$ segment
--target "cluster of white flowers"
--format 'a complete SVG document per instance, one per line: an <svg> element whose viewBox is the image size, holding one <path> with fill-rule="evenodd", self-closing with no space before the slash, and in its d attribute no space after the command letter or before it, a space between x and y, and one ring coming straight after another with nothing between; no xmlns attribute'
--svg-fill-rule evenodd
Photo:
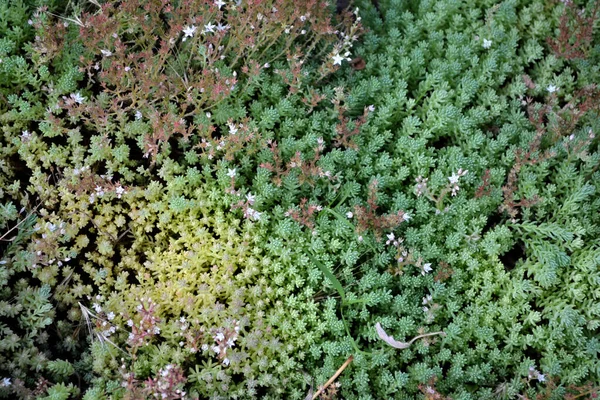
<svg viewBox="0 0 600 400"><path fill-rule="evenodd" d="M226 355L227 349L233 348L238 337L240 329L239 321L234 321L234 330L228 329L219 328L213 337L216 344L210 349L217 354L222 360L223 365L228 366L230 363L230 359ZM204 350L204 344L203 347Z"/></svg>
<svg viewBox="0 0 600 400"><path fill-rule="evenodd" d="M423 178L422 176L418 176L416 179L417 184L415 190L415 192L417 196L418 197L422 195L427 192L428 188L427 189L427 184L428 178Z"/></svg>
<svg viewBox="0 0 600 400"><path fill-rule="evenodd" d="M333 65L341 65L342 61L351 61L351 58L349 58L351 54L350 50L351 50L353 46L353 42L357 40L358 36L354 34L358 28L358 25L362 18L358 14L359 9L356 8L353 13L357 16L351 28L351 33L347 34L343 32L335 31L341 35L342 41L340 44L336 45L333 51L330 55L333 61Z"/></svg>
<svg viewBox="0 0 600 400"><path fill-rule="evenodd" d="M423 296L422 303L425 307L423 307L424 311L427 311L427 309L426 305L430 303L432 300L432 295L428 295L424 297Z"/></svg>
<svg viewBox="0 0 600 400"><path fill-rule="evenodd" d="M393 232L387 235L388 240L386 241L386 245L390 245L391 243L394 247L398 247L403 241L403 239L401 238L396 239L394 234Z"/></svg>
<svg viewBox="0 0 600 400"><path fill-rule="evenodd" d="M119 186L121 185L117 186L115 190L117 197L118 198L120 199L123 194L127 194L126 193L125 189L121 186Z"/></svg>

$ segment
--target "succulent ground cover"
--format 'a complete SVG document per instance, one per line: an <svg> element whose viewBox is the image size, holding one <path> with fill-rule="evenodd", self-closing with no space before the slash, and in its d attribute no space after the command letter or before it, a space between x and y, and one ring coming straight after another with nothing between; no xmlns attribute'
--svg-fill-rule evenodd
<svg viewBox="0 0 600 400"><path fill-rule="evenodd" d="M600 129L600 1L409 1L389 0L342 2L267 0L153 0L103 1L6 0L0 4L0 398L34 399L247 399L556 399L597 398L600 378L600 214L598 133Z"/></svg>

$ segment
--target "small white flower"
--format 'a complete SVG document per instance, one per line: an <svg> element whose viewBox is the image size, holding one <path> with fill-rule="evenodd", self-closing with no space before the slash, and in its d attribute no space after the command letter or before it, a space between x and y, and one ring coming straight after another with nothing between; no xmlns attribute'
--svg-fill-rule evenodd
<svg viewBox="0 0 600 400"><path fill-rule="evenodd" d="M115 317L115 316L114 312L109 312L107 315L107 319L110 321L114 319Z"/></svg>
<svg viewBox="0 0 600 400"><path fill-rule="evenodd" d="M203 344L201 347L201 348L203 351L207 351L209 347L207 344Z"/></svg>
<svg viewBox="0 0 600 400"><path fill-rule="evenodd" d="M6 377L2 379L1 387L7 387L11 385L12 383L10 378Z"/></svg>
<svg viewBox="0 0 600 400"><path fill-rule="evenodd" d="M138 109L135 114L135 119L138 120L142 119L142 114Z"/></svg>
<svg viewBox="0 0 600 400"><path fill-rule="evenodd" d="M257 211L250 208L248 208L249 215L255 220L259 220L262 214L262 213Z"/></svg>
<svg viewBox="0 0 600 400"><path fill-rule="evenodd" d="M106 57L110 57L113 53L111 51L104 49L101 50L102 55L104 55Z"/></svg>
<svg viewBox="0 0 600 400"><path fill-rule="evenodd" d="M120 199L122 195L126 193L125 189L121 186L118 186L115 190L118 198Z"/></svg>
<svg viewBox="0 0 600 400"><path fill-rule="evenodd" d="M70 96L76 103L81 104L87 99L81 95L78 91L77 93L70 94Z"/></svg>
<svg viewBox="0 0 600 400"><path fill-rule="evenodd" d="M539 382L540 381L541 382L545 382L545 375L541 374L538 374L537 378Z"/></svg>
<svg viewBox="0 0 600 400"><path fill-rule="evenodd" d="M409 214L405 213L404 213L402 218L403 218L404 221L408 221L412 218L411 217Z"/></svg>
<svg viewBox="0 0 600 400"><path fill-rule="evenodd" d="M353 213L350 211L346 213L347 218L351 219L352 217L353 219Z"/></svg>
<svg viewBox="0 0 600 400"><path fill-rule="evenodd" d="M131 67L127 66L124 68L125 72L127 72L131 70Z"/></svg>
<svg viewBox="0 0 600 400"><path fill-rule="evenodd" d="M230 360L227 358L226 357L223 361L223 363L226 367L227 366L230 364Z"/></svg>
<svg viewBox="0 0 600 400"><path fill-rule="evenodd" d="M450 177L448 177L449 180L451 184L456 184L459 180L460 176L456 174L452 173L454 174Z"/></svg>
<svg viewBox="0 0 600 400"><path fill-rule="evenodd" d="M186 41L187 37L193 37L197 29L197 27L193 25L191 26L186 26L183 30L184 36L182 40L182 41Z"/></svg>
<svg viewBox="0 0 600 400"><path fill-rule="evenodd" d="M370 112L374 112L375 111L375 107L374 105L370 105L369 107L368 105L368 109Z"/></svg>
<svg viewBox="0 0 600 400"><path fill-rule="evenodd" d="M219 354L221 350L219 346L213 346L212 349L216 354Z"/></svg>
<svg viewBox="0 0 600 400"><path fill-rule="evenodd" d="M558 87L554 85L550 85L547 87L547 91L550 93L553 93L557 91L558 91Z"/></svg>
<svg viewBox="0 0 600 400"><path fill-rule="evenodd" d="M216 27L217 31L222 32L230 28L230 26L228 25L223 25L219 22L217 26Z"/></svg>
<svg viewBox="0 0 600 400"><path fill-rule="evenodd" d="M214 4L217 6L219 10L220 10L222 6L227 5L225 4L227 3L222 0L216 0Z"/></svg>
<svg viewBox="0 0 600 400"><path fill-rule="evenodd" d="M395 240L395 236L393 232L387 235L388 241L387 240L386 245L390 245L389 244L394 242Z"/></svg>
<svg viewBox="0 0 600 400"><path fill-rule="evenodd" d="M230 135L234 135L238 132L238 128L236 127L234 123L228 123L229 129L229 133Z"/></svg>
<svg viewBox="0 0 600 400"><path fill-rule="evenodd" d="M154 329L153 333L157 335L160 334L160 328L158 327L154 327Z"/></svg>
<svg viewBox="0 0 600 400"><path fill-rule="evenodd" d="M255 201L255 196L250 193L249 192L246 196L247 201L252 205Z"/></svg>
<svg viewBox="0 0 600 400"><path fill-rule="evenodd" d="M428 273L432 271L431 263L427 263L423 265L423 269L421 273L422 273L423 277L426 273Z"/></svg>
<svg viewBox="0 0 600 400"><path fill-rule="evenodd" d="M132 327L134 323L133 320L130 319L127 321L127 325L130 327Z"/></svg>
<svg viewBox="0 0 600 400"><path fill-rule="evenodd" d="M224 340L224 334L222 332L219 332L215 335L214 339L219 342Z"/></svg>
<svg viewBox="0 0 600 400"><path fill-rule="evenodd" d="M96 303L93 303L93 307L96 312L99 313L103 310L102 309L100 305Z"/></svg>
<svg viewBox="0 0 600 400"><path fill-rule="evenodd" d="M212 24L213 23L209 22L210 23L204 26L204 31L202 32L206 33L211 32L209 33L214 33L214 31L217 26Z"/></svg>
<svg viewBox="0 0 600 400"><path fill-rule="evenodd" d="M236 175L236 169L228 169L227 177L228 175L230 178L234 178Z"/></svg>
<svg viewBox="0 0 600 400"><path fill-rule="evenodd" d="M269 63L265 63L263 66L264 69L266 69L270 67L270 64Z"/></svg>
<svg viewBox="0 0 600 400"><path fill-rule="evenodd" d="M569 136L569 140L572 141L574 140L575 136L576 135L572 134Z"/></svg>
<svg viewBox="0 0 600 400"><path fill-rule="evenodd" d="M361 236L359 236L358 239L359 242L362 242L363 241L363 237Z"/></svg>
<svg viewBox="0 0 600 400"><path fill-rule="evenodd" d="M333 65L341 65L341 64L344 59L344 57L339 54L335 54L332 58L333 58Z"/></svg>
<svg viewBox="0 0 600 400"><path fill-rule="evenodd" d="M23 132L22 130L22 135L20 136L23 140L27 140L31 138L31 134L28 130L24 130Z"/></svg>
<svg viewBox="0 0 600 400"><path fill-rule="evenodd" d="M488 49L491 47L492 43L492 41L487 39L483 39L483 48Z"/></svg>

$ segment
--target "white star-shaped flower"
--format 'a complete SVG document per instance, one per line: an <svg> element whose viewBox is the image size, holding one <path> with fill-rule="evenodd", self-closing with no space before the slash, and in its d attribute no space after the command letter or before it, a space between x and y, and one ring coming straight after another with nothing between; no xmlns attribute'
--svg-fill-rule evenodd
<svg viewBox="0 0 600 400"><path fill-rule="evenodd" d="M227 3L222 0L216 0L214 4L217 6L219 10L220 10L222 6L227 5L225 4Z"/></svg>
<svg viewBox="0 0 600 400"><path fill-rule="evenodd" d="M236 127L234 123L228 123L229 129L229 131L230 135L234 135L238 132L238 128Z"/></svg>
<svg viewBox="0 0 600 400"><path fill-rule="evenodd" d="M484 39L483 42L483 48L488 49L491 47L492 43L492 41L487 39Z"/></svg>
<svg viewBox="0 0 600 400"><path fill-rule="evenodd" d="M236 175L236 169L228 169L227 177L228 176L232 178L234 178Z"/></svg>
<svg viewBox="0 0 600 400"><path fill-rule="evenodd" d="M403 218L404 221L408 221L412 218L411 217L409 214L405 213L404 213L402 218Z"/></svg>
<svg viewBox="0 0 600 400"><path fill-rule="evenodd" d="M81 95L78 91L77 93L71 94L70 97L77 103L82 104L85 100L86 98L82 96Z"/></svg>
<svg viewBox="0 0 600 400"><path fill-rule="evenodd" d="M448 177L449 180L451 184L455 184L459 181L460 175L453 173L452 176Z"/></svg>
<svg viewBox="0 0 600 400"><path fill-rule="evenodd" d="M208 24L204 26L204 33L209 33L207 32L214 33L214 31L217 26L209 22Z"/></svg>
<svg viewBox="0 0 600 400"><path fill-rule="evenodd" d="M230 26L228 25L223 25L220 21L216 27L216 29L220 32L224 31L230 28Z"/></svg>
<svg viewBox="0 0 600 400"><path fill-rule="evenodd" d="M341 64L344 59L344 57L343 56L339 54L335 54L332 58L333 58L333 65L341 65Z"/></svg>
<svg viewBox="0 0 600 400"><path fill-rule="evenodd" d="M108 50L102 49L101 52L104 56L109 57L113 54L112 52Z"/></svg>
<svg viewBox="0 0 600 400"><path fill-rule="evenodd" d="M553 93L557 91L558 91L558 87L554 85L550 85L547 87L547 91L550 93Z"/></svg>
<svg viewBox="0 0 600 400"><path fill-rule="evenodd" d="M427 263L423 265L422 275L424 276L425 274L430 272L432 271L431 264L432 263Z"/></svg>
<svg viewBox="0 0 600 400"><path fill-rule="evenodd" d="M183 29L184 37L182 40L182 41L186 41L187 37L193 37L195 32L197 29L197 27L193 25L191 26L187 26Z"/></svg>

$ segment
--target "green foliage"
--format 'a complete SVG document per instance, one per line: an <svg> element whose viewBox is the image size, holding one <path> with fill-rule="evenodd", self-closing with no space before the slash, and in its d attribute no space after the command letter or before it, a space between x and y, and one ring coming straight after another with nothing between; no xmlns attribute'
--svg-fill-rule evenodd
<svg viewBox="0 0 600 400"><path fill-rule="evenodd" d="M106 5L11 0L0 5L0 376L12 379L10 385L0 385L0 397L58 399L180 398L182 387L190 398L306 398L309 389L327 381L351 354L354 360L337 379L342 399L425 398L483 399L545 396L554 385L559 396L579 385L600 380L598 332L600 328L600 210L597 93L588 85L600 82L598 35L582 59L567 60L552 53L545 39L559 34L564 4L513 0L499 2L447 0L356 2L359 7L334 34L329 8L307 2L311 16L285 0L254 3L124 2ZM382 342L374 327L377 323L398 342L424 335L405 350L395 349ZM213 21L232 24L226 34L210 32ZM357 43L360 21L368 28Z"/></svg>

